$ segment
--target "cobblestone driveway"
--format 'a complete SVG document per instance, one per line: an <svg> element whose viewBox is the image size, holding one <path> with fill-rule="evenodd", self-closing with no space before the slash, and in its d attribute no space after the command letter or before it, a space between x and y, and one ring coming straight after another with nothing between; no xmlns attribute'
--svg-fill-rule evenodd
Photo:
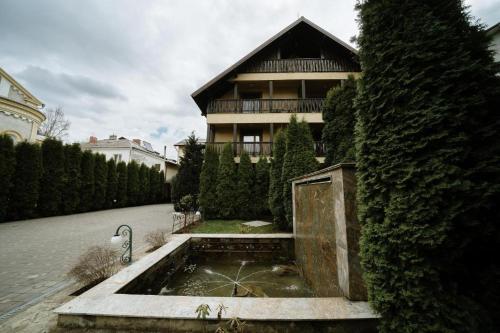
<svg viewBox="0 0 500 333"><path fill-rule="evenodd" d="M134 253L145 246L144 237L147 232L157 229L171 230L173 205L167 204L162 204L111 210L6 223L0 223L0 318L15 309L19 309L28 303L33 303L66 286L70 282L66 275L77 259L87 248L93 245L106 245L110 243L110 238L120 224L128 224L133 228Z"/></svg>

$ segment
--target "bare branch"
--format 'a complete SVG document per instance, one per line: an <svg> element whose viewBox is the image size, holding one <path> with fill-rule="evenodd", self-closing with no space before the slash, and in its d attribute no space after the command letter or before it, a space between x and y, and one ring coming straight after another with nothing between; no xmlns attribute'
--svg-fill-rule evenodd
<svg viewBox="0 0 500 333"><path fill-rule="evenodd" d="M40 128L40 134L45 136L49 138L54 138L61 139L67 136L70 125L69 121L65 119L64 110L60 106L54 109L47 109L45 113L46 119L42 124Z"/></svg>

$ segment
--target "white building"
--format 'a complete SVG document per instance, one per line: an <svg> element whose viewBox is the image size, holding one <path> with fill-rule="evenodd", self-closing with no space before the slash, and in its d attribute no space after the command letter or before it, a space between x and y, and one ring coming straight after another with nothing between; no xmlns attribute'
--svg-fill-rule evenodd
<svg viewBox="0 0 500 333"><path fill-rule="evenodd" d="M42 102L35 97L1 68L0 69L0 134L7 134L13 139L15 143L20 141L37 142L42 140L42 137L37 134L39 128L41 124L45 119L44 114L40 111L44 106Z"/></svg>
<svg viewBox="0 0 500 333"><path fill-rule="evenodd" d="M164 171L165 175L165 182L169 183L171 179L177 172L178 166L176 161L168 159L153 150L152 146L147 142L137 139L130 140L123 137L117 138L117 135L112 135L107 139L98 140L94 135L90 137L89 142L81 144L82 150L89 150L95 153L105 154L107 160L114 159L117 163L121 161L128 163L134 161L140 165L142 163L149 167L155 167L160 171Z"/></svg>
<svg viewBox="0 0 500 333"><path fill-rule="evenodd" d="M496 24L487 29L487 34L491 36L492 40L492 42L489 48L495 52L495 61L500 62L500 22Z"/></svg>

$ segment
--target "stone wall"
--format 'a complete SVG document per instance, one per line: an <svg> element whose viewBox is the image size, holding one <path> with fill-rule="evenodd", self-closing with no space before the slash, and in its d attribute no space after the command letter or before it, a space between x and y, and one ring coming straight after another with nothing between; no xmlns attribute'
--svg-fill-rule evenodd
<svg viewBox="0 0 500 333"><path fill-rule="evenodd" d="M362 277L362 273L359 258L359 244L360 227L357 220L355 195L356 191L356 184L354 164L339 164L293 180L294 220L295 252L297 263L302 270L305 279L315 291L318 297L325 297L344 296L352 300L367 300L366 290Z"/></svg>

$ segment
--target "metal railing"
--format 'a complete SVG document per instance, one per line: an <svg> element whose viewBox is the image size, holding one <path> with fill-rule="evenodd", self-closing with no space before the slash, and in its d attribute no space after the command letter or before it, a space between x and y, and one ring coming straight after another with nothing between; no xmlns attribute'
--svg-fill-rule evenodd
<svg viewBox="0 0 500 333"><path fill-rule="evenodd" d="M360 71L359 66L347 60L335 59L300 58L294 59L282 59L264 60L248 65L243 72L252 73L275 73L298 72L351 72Z"/></svg>
<svg viewBox="0 0 500 333"><path fill-rule="evenodd" d="M233 150L233 154L236 156L241 156L242 151L246 151L250 156L272 156L272 142L232 142ZM325 145L320 141L314 141L314 147L315 153L317 157L321 157L325 155ZM206 146L216 150L220 154L227 142L211 142L206 144Z"/></svg>
<svg viewBox="0 0 500 333"><path fill-rule="evenodd" d="M307 113L322 112L325 99L323 98L306 98L304 99L225 99L213 100L208 104L207 113Z"/></svg>

